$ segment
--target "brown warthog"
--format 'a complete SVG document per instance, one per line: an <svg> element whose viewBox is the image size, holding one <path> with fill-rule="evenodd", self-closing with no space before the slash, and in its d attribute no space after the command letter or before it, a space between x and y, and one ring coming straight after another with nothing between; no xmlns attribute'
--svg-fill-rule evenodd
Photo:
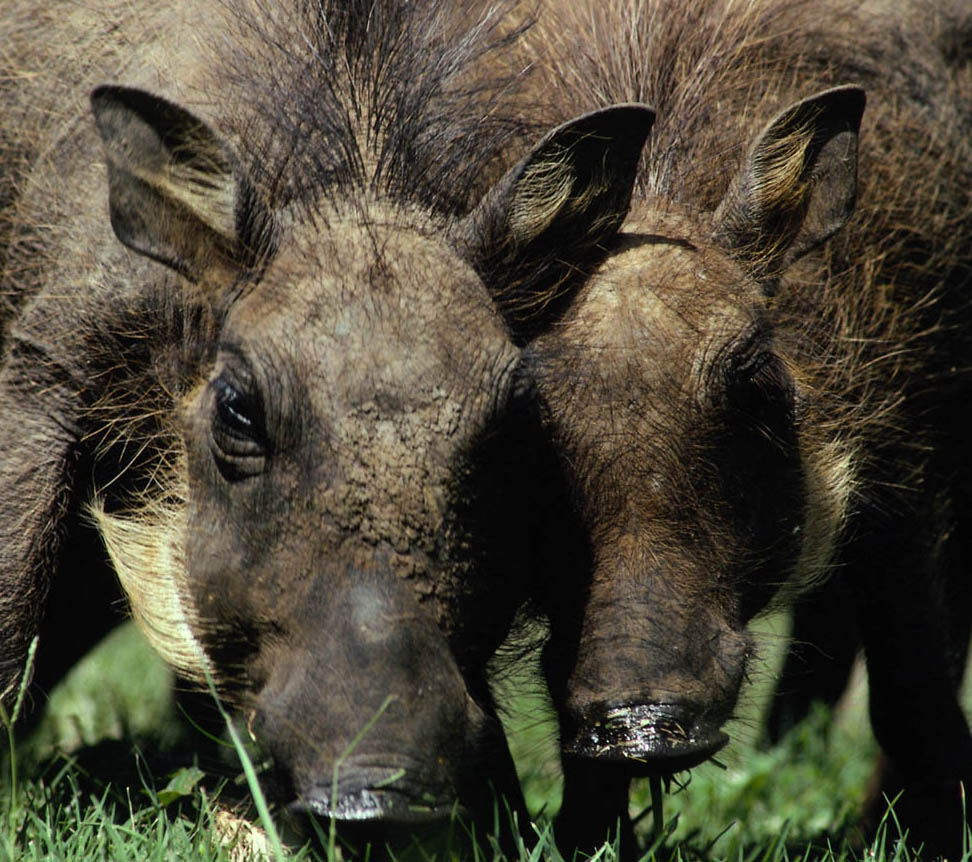
<svg viewBox="0 0 972 862"><path fill-rule="evenodd" d="M638 99L657 110L631 214L610 258L581 290L560 324L532 343L529 363L592 542L591 570L552 573L545 602L553 624L544 664L560 719L566 786L558 833L563 845L590 848L620 819L628 852L634 848L626 800L631 776L670 776L718 752L755 647L744 626L778 594L792 594L832 575L845 587L869 662L872 726L906 792L896 811L915 840L954 850L962 832L958 782L972 780L972 740L956 696L969 638L970 461L966 453L972 401L972 81L954 27L969 27L934 3L892 18L870 3L706 0L694 4L616 1L542 12L537 51L555 113L619 99Z"/></svg>
<svg viewBox="0 0 972 862"><path fill-rule="evenodd" d="M99 72L124 81L94 89L67 87L64 104L38 106L13 89L21 121L49 132L42 144L22 149L30 170L17 189L4 290L10 308L0 394L0 693L15 690L29 644L39 634L35 681L45 689L110 625L115 573L148 639L182 675L214 683L278 766L282 798L292 809L347 821L423 821L443 815L457 797L476 813L489 805L486 777L517 804L518 788L487 686L486 663L507 632L527 582L533 513L541 512L531 404L518 380L519 351L488 293L505 285L559 282L620 227L651 113L638 105L606 109L553 130L464 217L483 177L520 127L501 108L506 85L473 74L495 43L491 17L459 31L445 3L369 2L181 3L137 56L111 32L129 33L136 10L127 3L84 6L88 23L109 33ZM62 67L41 65L22 74L29 92ZM71 45L54 23L35 37ZM377 723L348 751L359 732L377 715Z"/></svg>

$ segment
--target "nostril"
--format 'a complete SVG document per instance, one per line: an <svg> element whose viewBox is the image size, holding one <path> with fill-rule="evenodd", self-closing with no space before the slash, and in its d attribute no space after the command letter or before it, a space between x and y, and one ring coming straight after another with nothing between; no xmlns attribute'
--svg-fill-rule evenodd
<svg viewBox="0 0 972 862"><path fill-rule="evenodd" d="M591 704L573 713L564 729L563 750L569 756L624 763L631 775L668 775L694 767L708 759L728 743L730 737L688 704L670 703L634 703L630 704Z"/></svg>

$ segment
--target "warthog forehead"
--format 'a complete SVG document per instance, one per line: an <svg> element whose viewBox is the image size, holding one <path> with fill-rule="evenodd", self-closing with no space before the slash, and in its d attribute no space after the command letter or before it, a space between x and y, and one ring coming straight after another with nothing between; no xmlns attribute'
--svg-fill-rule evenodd
<svg viewBox="0 0 972 862"><path fill-rule="evenodd" d="M606 368L620 368L620 358L644 364L654 352L666 355L661 364L670 373L675 366L670 357L673 349L686 356L706 351L710 345L736 337L751 324L753 314L763 302L756 286L725 253L677 222L670 224L646 214L629 222L620 236L617 249L590 279L568 322L568 332L563 341L591 354L617 351L619 362ZM679 364L684 370L698 370L692 362ZM597 361L604 366L604 359L599 355Z"/></svg>
<svg viewBox="0 0 972 862"><path fill-rule="evenodd" d="M622 248L593 276L564 326L548 339L540 341L532 355L536 356L542 388L555 411L569 411L574 417L567 420L574 425L578 412L590 417L582 426L613 424L618 412L633 411L632 418L643 419L664 414L672 421L691 421L691 414L704 399L720 359L759 331L762 310L760 301L732 263L714 249L701 249L640 234L624 235ZM631 429L642 438L647 428ZM739 293L746 293L746 301L739 302Z"/></svg>
<svg viewBox="0 0 972 862"><path fill-rule="evenodd" d="M304 227L277 255L263 281L233 309L223 338L257 356L265 350L271 363L289 364L312 398L319 395L333 403L329 409L367 411L374 418L430 406L437 414L450 400L448 424L455 424L462 414L476 415L479 405L489 406L506 387L519 355L477 276L439 237L429 235L423 227L409 226L400 215L333 222L323 236Z"/></svg>

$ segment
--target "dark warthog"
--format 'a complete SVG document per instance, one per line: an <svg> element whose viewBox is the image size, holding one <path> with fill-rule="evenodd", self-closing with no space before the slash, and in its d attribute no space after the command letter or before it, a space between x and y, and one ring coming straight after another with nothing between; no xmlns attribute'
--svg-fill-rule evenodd
<svg viewBox="0 0 972 862"><path fill-rule="evenodd" d="M552 572L545 602L553 624L544 664L561 723L566 790L557 833L564 845L591 848L620 817L625 844L633 850L626 801L631 776L669 776L704 761L728 741L723 731L755 649L744 625L778 594L793 594L832 574L845 588L868 658L873 728L894 769L885 786L907 788L896 811L915 839L955 850L961 835L959 780L972 781L972 739L956 698L969 636L970 466L966 443L972 414L972 82L956 26L938 5L889 18L868 3L706 0L692 4L617 1L542 13L536 53L549 67L554 114L620 98L641 100L658 110L631 214L610 258L580 291L559 326L534 341L529 363L592 542L590 571ZM861 188L857 187L859 125Z"/></svg>
<svg viewBox="0 0 972 862"><path fill-rule="evenodd" d="M636 105L607 109L554 130L463 218L518 126L501 109L506 85L473 74L494 43L490 18L459 33L444 3L351 2L247 4L188 3L146 35L146 50L121 61L130 45L109 39L114 27L130 36L130 4L85 7L89 25L108 28L100 72L126 81L93 90L91 115L74 87L56 107L6 90L22 121L50 134L21 153L32 166L18 186L4 287L10 317L0 389L0 693L15 690L30 641L39 634L35 681L45 689L111 624L115 573L152 645L186 678L214 682L278 766L281 800L296 810L352 821L423 821L443 815L457 797L477 812L490 802L484 774L516 803L518 788L488 689L485 669L523 597L539 500L531 402L518 382L519 351L488 293L504 285L558 282L618 229L626 211L650 112ZM60 66L21 69L28 92ZM380 712L380 719L348 755L351 740Z"/></svg>

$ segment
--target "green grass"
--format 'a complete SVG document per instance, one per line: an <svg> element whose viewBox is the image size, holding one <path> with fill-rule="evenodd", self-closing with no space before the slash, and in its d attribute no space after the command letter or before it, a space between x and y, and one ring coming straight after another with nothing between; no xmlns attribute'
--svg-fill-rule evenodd
<svg viewBox="0 0 972 862"><path fill-rule="evenodd" d="M230 744L222 757L223 779L204 778L194 758L195 739L176 718L168 673L131 626L122 628L97 649L53 693L43 723L0 764L0 860L179 859L342 859L342 849L324 826L313 847L284 835L288 850L274 848L274 833L259 828L262 801L253 764L244 767ZM755 740L775 666L781 620L769 620L761 636L768 656L756 681L744 695L739 718L729 728L734 743L719 756L724 768L711 763L695 769L683 790L673 787L665 802L665 845L648 858L745 862L784 862L800 860L888 862L911 859L892 822L873 847L849 849L847 839L860 841L854 827L876 753L865 716L863 682L858 683L826 733L827 715L815 715L774 750L759 750ZM561 798L555 732L542 688L527 669L503 686L502 699L511 705L505 718L511 743L531 813L540 831L547 830ZM453 823L438 836L404 849L394 857L404 861L450 858L487 862L501 854L487 842L472 850L460 823ZM647 846L652 821L648 783L636 782L631 803ZM519 860L560 857L545 831L535 852L520 852ZM253 826L232 811L255 790L257 803L249 808ZM596 860L608 862L615 858L614 848L605 845ZM11 785L12 766L17 772L16 788Z"/></svg>

